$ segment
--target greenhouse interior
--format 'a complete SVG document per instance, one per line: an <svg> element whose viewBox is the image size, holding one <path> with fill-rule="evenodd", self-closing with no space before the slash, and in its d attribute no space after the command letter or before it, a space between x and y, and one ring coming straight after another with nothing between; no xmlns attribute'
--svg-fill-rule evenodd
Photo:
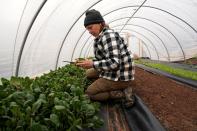
<svg viewBox="0 0 197 131"><path fill-rule="evenodd" d="M197 131L197 125L197 15L197 0L102 0L20 0L16 1L6 0L2 0L0 6L0 95L0 131L11 131L15 130L20 131L54 131L58 130L63 131L76 131L80 130L85 131ZM96 71L98 78L89 77L90 71ZM132 104L127 107L127 100L132 100ZM102 98L97 99L100 94ZM130 92L126 89L133 89ZM104 97L106 93L106 100ZM118 95L119 92L122 96Z"/></svg>

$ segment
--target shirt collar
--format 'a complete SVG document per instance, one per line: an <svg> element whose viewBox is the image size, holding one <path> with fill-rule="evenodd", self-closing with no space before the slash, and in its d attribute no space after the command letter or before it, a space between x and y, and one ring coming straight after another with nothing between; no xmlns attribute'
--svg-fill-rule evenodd
<svg viewBox="0 0 197 131"><path fill-rule="evenodd" d="M103 32L104 32L109 28L105 27L103 29L98 36L98 37L95 38L94 41L98 41L101 36L102 36Z"/></svg>

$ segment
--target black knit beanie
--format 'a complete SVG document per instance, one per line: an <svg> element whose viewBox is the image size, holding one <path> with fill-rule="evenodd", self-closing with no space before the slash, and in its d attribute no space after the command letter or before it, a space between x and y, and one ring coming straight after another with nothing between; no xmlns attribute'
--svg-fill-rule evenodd
<svg viewBox="0 0 197 131"><path fill-rule="evenodd" d="M86 16L84 21L84 25L85 27L91 24L95 24L105 22L99 11L98 11L94 9L90 10L89 9L86 13Z"/></svg>

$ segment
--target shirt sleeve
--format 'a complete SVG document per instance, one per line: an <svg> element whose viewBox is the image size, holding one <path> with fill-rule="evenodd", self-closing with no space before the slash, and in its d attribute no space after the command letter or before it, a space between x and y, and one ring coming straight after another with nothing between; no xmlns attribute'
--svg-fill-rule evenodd
<svg viewBox="0 0 197 131"><path fill-rule="evenodd" d="M93 67L97 69L106 70L117 70L119 66L119 57L118 59L119 54L119 50L118 46L119 40L117 36L115 36L115 33L108 33L104 34L101 40L102 40L101 42L103 45L103 49L100 49L104 52L102 52L105 56L105 58L101 60L93 60Z"/></svg>

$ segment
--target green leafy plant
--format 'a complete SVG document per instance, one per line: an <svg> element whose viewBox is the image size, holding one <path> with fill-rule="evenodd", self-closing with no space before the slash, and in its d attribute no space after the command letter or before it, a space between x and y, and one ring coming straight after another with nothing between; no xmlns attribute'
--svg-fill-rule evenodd
<svg viewBox="0 0 197 131"><path fill-rule="evenodd" d="M143 64L149 67L155 68L169 73L174 75L182 77L191 79L196 80L197 80L197 72L190 71L178 68L174 68L163 64L157 63L153 63L145 61L139 60L134 62L137 62L135 63Z"/></svg>
<svg viewBox="0 0 197 131"><path fill-rule="evenodd" d="M13 77L9 80L1 78L2 83L0 86L0 130L19 130L23 131L30 130L44 131L65 130L79 130L90 127L95 128L102 126L103 122L96 114L98 113L99 109L99 103L96 103L89 100L84 93L84 89L92 82L85 78L85 70L77 67L73 65L66 65L66 66L50 72L34 79L30 79L29 77L21 78L23 77Z"/></svg>

